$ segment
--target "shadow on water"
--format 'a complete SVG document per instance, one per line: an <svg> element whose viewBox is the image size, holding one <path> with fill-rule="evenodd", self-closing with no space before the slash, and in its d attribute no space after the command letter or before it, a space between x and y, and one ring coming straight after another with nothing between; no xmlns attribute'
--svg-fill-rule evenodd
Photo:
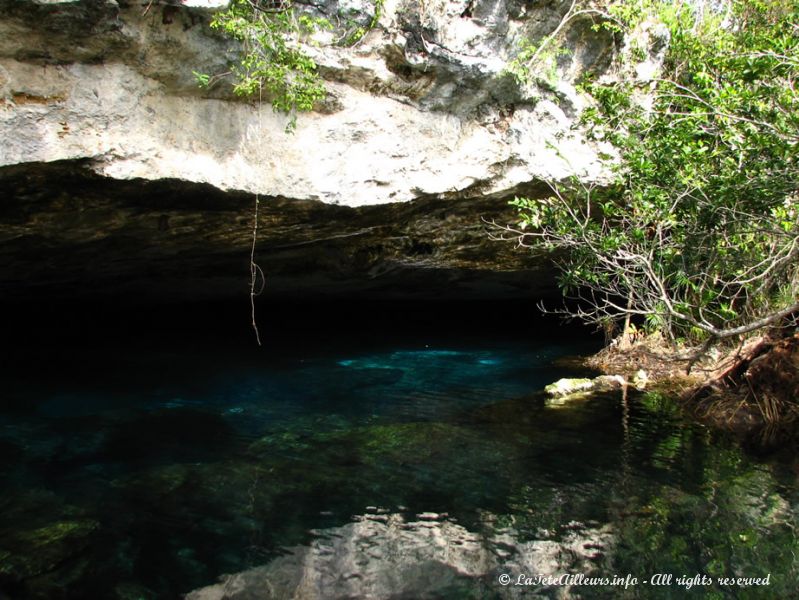
<svg viewBox="0 0 799 600"><path fill-rule="evenodd" d="M255 348L242 307L215 305L137 309L16 307L3 353L4 394L0 402L0 591L13 598L197 598L247 597L270 598L514 598L538 592L550 597L560 588L543 585L502 587L499 575L627 574L643 578L655 573L771 576L770 587L748 587L749 598L789 597L799 572L795 557L798 493L795 473L786 464L754 461L728 442L680 419L667 399L654 394L594 396L558 406L549 404L539 390L555 378L580 374L559 359L596 350L597 340L527 315L533 307L515 303L397 305L389 303L293 303L262 308L263 349ZM631 597L680 597L681 589L645 587L625 592ZM623 598L612 585L571 589L582 597ZM716 584L694 593L735 598L739 590Z"/></svg>

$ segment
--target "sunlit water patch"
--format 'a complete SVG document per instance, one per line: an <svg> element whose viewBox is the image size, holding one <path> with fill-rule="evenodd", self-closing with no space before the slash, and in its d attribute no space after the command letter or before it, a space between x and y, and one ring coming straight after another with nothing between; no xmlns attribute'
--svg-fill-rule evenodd
<svg viewBox="0 0 799 600"><path fill-rule="evenodd" d="M799 574L797 537L798 480L791 464L756 462L730 443L680 419L659 396L610 394L549 407L538 390L561 376L574 375L557 360L587 347L486 341L482 343L347 349L256 359L190 351L144 355L99 352L80 358L88 370L48 382L9 371L0 419L0 591L12 598L279 598L513 598L533 596L680 598L685 588L639 584L623 592L607 586L502 585L502 576L631 575L642 581L654 574L769 577L769 587L734 588L716 583L690 592L697 597L790 598Z"/></svg>

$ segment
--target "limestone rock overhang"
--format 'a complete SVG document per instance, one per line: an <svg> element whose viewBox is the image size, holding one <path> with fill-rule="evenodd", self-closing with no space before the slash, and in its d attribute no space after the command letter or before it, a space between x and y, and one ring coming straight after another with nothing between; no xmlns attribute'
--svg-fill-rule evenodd
<svg viewBox="0 0 799 600"><path fill-rule="evenodd" d="M224 192L208 185L176 180L117 180L95 174L83 160L4 167L0 171L0 295L11 300L51 294L66 298L128 295L153 300L204 300L247 295L255 196L245 192ZM514 222L514 209L503 200L481 198L452 200L430 199L355 208L325 204L319 201L260 196L256 260L265 273L265 297L351 296L385 298L535 298L555 295L552 263L547 259L490 239L485 221Z"/></svg>

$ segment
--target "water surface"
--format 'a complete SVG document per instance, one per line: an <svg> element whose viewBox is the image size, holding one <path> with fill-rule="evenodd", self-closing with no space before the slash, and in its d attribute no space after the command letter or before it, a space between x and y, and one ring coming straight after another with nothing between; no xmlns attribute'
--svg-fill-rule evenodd
<svg viewBox="0 0 799 600"><path fill-rule="evenodd" d="M799 491L796 471L787 463L749 458L734 444L680 418L669 402L656 395L606 395L557 406L549 406L539 389L561 376L581 374L558 359L592 350L595 345L557 337L514 339L496 332L473 337L409 334L399 341L366 342L342 334L298 339L262 353L246 345L141 342L131 346L80 345L52 354L40 348L6 365L0 421L0 597L37 598L214 598L257 591L256 597L491 598L546 597L683 598L686 586L644 584L653 574L770 577L769 587L706 586L690 591L693 597L791 598L799 573L796 532ZM499 577L570 574L636 576L637 586L502 586Z"/></svg>

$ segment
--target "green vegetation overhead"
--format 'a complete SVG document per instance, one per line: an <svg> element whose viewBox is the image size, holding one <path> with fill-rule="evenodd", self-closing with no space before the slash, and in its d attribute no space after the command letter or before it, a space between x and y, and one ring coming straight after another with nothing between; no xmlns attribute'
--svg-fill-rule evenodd
<svg viewBox="0 0 799 600"><path fill-rule="evenodd" d="M315 103L325 98L325 88L317 70L317 65L302 47L301 42L320 29L333 27L328 20L297 11L291 2L276 2L264 3L259 0L233 0L227 10L216 14L211 23L211 27L222 32L227 36L241 43L242 53L240 60L231 67L231 71L213 77L206 74L194 72L199 84L205 88L224 76L232 76L234 80L234 92L240 96L268 98L275 110L292 116L289 129L293 128L297 112L310 111Z"/></svg>
<svg viewBox="0 0 799 600"><path fill-rule="evenodd" d="M373 0L373 14L360 17L370 19L364 24L350 17L361 14L351 9L344 15L336 15L336 26L309 7L296 7L291 0L232 0L227 10L217 13L211 22L211 27L241 44L241 55L228 72L211 75L193 71L200 87L209 87L222 79L232 77L234 93L240 96L268 100L275 111L285 113L291 117L287 130L293 130L297 113L309 111L327 96L324 83L318 72L317 64L307 50L308 45L314 45L313 34L326 30L335 30L337 45L350 46L357 44L367 33L377 25L383 9L384 0Z"/></svg>
<svg viewBox="0 0 799 600"><path fill-rule="evenodd" d="M610 329L632 318L672 338L709 344L716 340L737 337L768 326L796 321L799 310L799 143L799 0L741 1L710 3L650 0L624 0L613 4L595 26L641 32L641 24L660 22L668 28L670 42L662 72L653 82L635 83L631 78L610 84L586 80L582 86L597 102L583 115L595 138L609 140L621 150L622 160L614 185L599 190L578 183L554 186L551 198L514 200L523 219L517 233L520 243L560 251L563 292L578 301L564 312Z"/></svg>

